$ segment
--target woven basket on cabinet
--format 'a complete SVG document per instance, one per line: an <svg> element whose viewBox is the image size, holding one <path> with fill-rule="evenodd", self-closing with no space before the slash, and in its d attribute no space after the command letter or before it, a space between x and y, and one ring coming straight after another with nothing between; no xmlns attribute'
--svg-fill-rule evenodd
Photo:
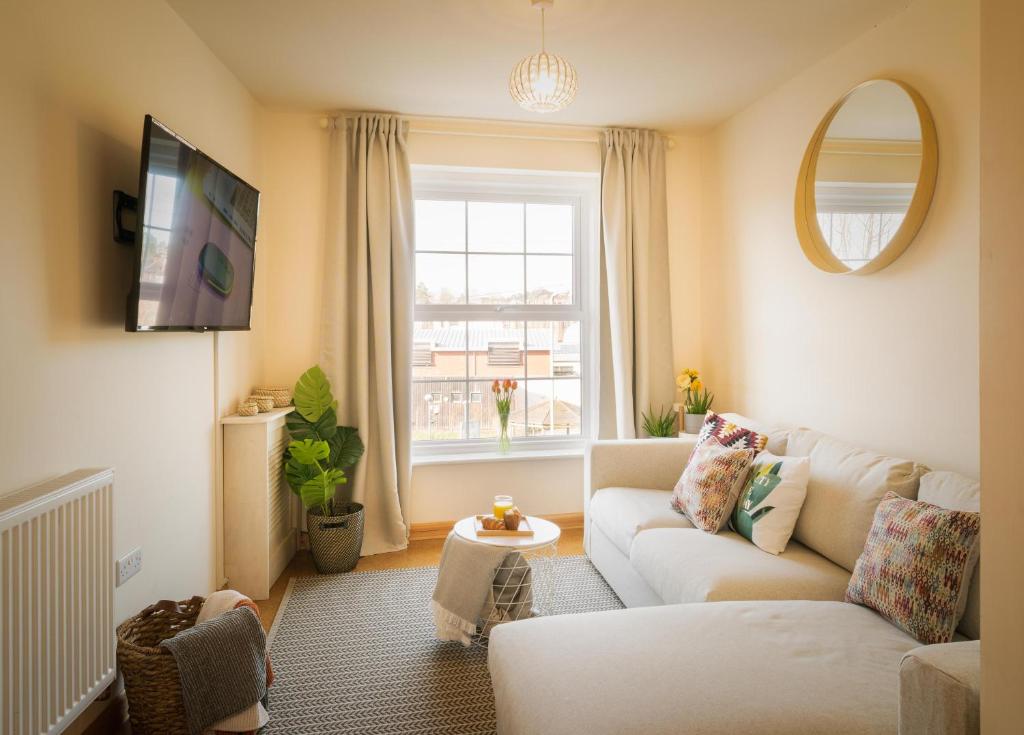
<svg viewBox="0 0 1024 735"><path fill-rule="evenodd" d="M204 597L196 596L188 600L177 602L166 600L155 603L122 623L117 629L117 653L118 667L124 679L132 730L135 735L188 735L189 731L187 724L178 669L174 658L170 651L159 646L160 642L194 625L204 602Z"/></svg>

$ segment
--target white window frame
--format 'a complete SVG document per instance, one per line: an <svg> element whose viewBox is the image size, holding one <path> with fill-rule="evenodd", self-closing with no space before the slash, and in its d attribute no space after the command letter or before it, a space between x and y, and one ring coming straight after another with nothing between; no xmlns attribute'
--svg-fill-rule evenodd
<svg viewBox="0 0 1024 735"><path fill-rule="evenodd" d="M450 457L454 460L472 455L475 459L548 457L554 453L581 454L587 441L596 436L597 390L598 380L596 350L599 335L598 282L598 228L599 174L524 171L413 165L413 199L561 204L573 204L575 211L573 252L574 264L573 303L564 305L506 305L438 304L414 306L414 321L577 321L581 324L580 346L581 423L579 436L569 437L514 437L510 455L498 455L496 439L422 440L413 442L413 459L429 463ZM467 387L466 400L472 400L471 389ZM467 299L469 293L468 268L466 278ZM542 379L560 380L552 375Z"/></svg>

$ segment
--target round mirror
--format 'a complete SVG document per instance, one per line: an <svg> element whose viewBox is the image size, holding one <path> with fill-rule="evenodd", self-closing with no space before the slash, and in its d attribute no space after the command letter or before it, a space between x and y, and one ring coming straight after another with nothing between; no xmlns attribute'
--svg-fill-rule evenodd
<svg viewBox="0 0 1024 735"><path fill-rule="evenodd" d="M907 248L924 220L933 195L937 169L937 142L933 120L921 96L907 84L890 80L872 80L859 85L837 102L820 123L805 153L799 176L796 195L796 227L803 251L813 264L830 273L867 274L888 266Z"/></svg>

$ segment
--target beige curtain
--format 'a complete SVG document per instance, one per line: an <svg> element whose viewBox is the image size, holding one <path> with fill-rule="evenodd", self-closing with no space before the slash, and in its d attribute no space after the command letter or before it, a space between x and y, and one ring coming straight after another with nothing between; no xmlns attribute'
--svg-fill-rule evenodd
<svg viewBox="0 0 1024 735"><path fill-rule="evenodd" d="M362 114L333 120L330 132L328 175L328 215L320 363L330 379L339 403L339 423L357 427L367 449L350 481L354 500L365 505L364 556L407 547L407 509L411 475L410 452L410 396L414 282L413 203L406 140L407 122L390 115Z"/></svg>
<svg viewBox="0 0 1024 735"><path fill-rule="evenodd" d="M610 129L603 132L602 185L601 301L602 315L600 437L631 438L641 435L642 413L651 408L670 407L674 399L669 288L664 140L654 131Z"/></svg>

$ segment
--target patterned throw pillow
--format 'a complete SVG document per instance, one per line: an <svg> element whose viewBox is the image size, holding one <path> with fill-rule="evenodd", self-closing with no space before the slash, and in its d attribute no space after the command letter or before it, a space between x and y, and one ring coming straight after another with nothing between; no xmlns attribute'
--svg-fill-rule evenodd
<svg viewBox="0 0 1024 735"><path fill-rule="evenodd" d="M740 490L743 486L755 453L752 449L725 447L713 436L695 449L672 493L671 504L674 509L682 513L698 528L710 533L717 533L727 522Z"/></svg>
<svg viewBox="0 0 1024 735"><path fill-rule="evenodd" d="M731 521L732 528L760 548L772 554L779 554L784 551L794 529L806 496L810 470L810 457L782 457L763 451L754 459L750 476L738 499Z"/></svg>
<svg viewBox="0 0 1024 735"><path fill-rule="evenodd" d="M767 436L726 420L723 416L710 411L706 415L704 423L698 435L696 447L700 446L711 437L715 437L719 443L726 447L747 448L754 450L755 454L763 450L768 440Z"/></svg>
<svg viewBox="0 0 1024 735"><path fill-rule="evenodd" d="M868 606L925 644L950 642L965 608L970 578L978 558L980 535L980 514L946 509L928 503L906 499L889 491L878 505L866 545L856 564L846 594L846 601Z"/></svg>

